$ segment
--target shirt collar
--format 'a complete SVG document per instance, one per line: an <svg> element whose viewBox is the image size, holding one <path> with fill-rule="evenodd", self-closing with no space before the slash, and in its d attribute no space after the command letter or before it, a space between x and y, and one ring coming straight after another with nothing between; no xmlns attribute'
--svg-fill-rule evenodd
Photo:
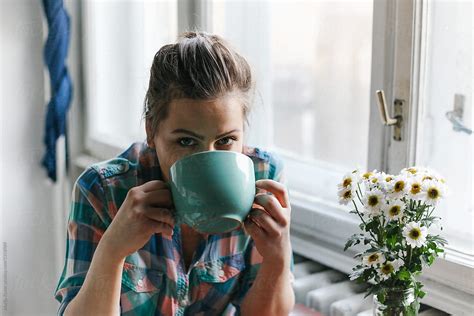
<svg viewBox="0 0 474 316"><path fill-rule="evenodd" d="M141 142L136 142L131 145L127 150L120 155L120 157L127 159L131 164L135 164L137 180L137 184L138 186L152 180L163 180L162 173L156 152L154 148L149 147L146 141Z"/></svg>

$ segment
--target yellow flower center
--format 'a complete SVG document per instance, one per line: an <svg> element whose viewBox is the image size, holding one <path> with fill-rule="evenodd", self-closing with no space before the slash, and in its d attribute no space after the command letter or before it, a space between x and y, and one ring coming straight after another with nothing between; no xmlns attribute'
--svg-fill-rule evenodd
<svg viewBox="0 0 474 316"><path fill-rule="evenodd" d="M401 210L399 205L394 205L396 206L392 206L389 210L390 217L391 216L393 217L399 215Z"/></svg>
<svg viewBox="0 0 474 316"><path fill-rule="evenodd" d="M405 186L405 182L403 181L397 181L394 186L394 188L395 192L399 192L403 191L403 190Z"/></svg>
<svg viewBox="0 0 474 316"><path fill-rule="evenodd" d="M352 181L352 179L350 178L345 178L343 182L343 187L349 187L347 186L351 185Z"/></svg>
<svg viewBox="0 0 474 316"><path fill-rule="evenodd" d="M429 198L434 199L440 198L439 197L440 195L438 189L434 187L432 187L428 189L427 193L429 197Z"/></svg>
<svg viewBox="0 0 474 316"><path fill-rule="evenodd" d="M430 176L424 176L422 180L424 181L427 180L432 180L434 179Z"/></svg>
<svg viewBox="0 0 474 316"><path fill-rule="evenodd" d="M349 199L352 198L352 194L351 190L347 190L349 191L344 192L343 196L345 199Z"/></svg>
<svg viewBox="0 0 474 316"><path fill-rule="evenodd" d="M389 176L388 175L385 179L386 182L389 182L393 180L393 177Z"/></svg>
<svg viewBox="0 0 474 316"><path fill-rule="evenodd" d="M406 170L412 174L416 174L417 173L417 169L415 168L409 168Z"/></svg>
<svg viewBox="0 0 474 316"><path fill-rule="evenodd" d="M409 233L410 238L414 240L416 240L421 236L421 232L419 228L413 228Z"/></svg>
<svg viewBox="0 0 474 316"><path fill-rule="evenodd" d="M421 187L420 184L416 183L415 183L413 184L412 184L410 192L414 195L419 193L421 191Z"/></svg>
<svg viewBox="0 0 474 316"><path fill-rule="evenodd" d="M376 178L374 178L370 181L373 183L377 183L378 181L378 179Z"/></svg>
<svg viewBox="0 0 474 316"><path fill-rule="evenodd" d="M379 198L377 196L373 195L368 198L368 204L373 207L374 206L378 205L379 202Z"/></svg>
<svg viewBox="0 0 474 316"><path fill-rule="evenodd" d="M366 179L370 179L368 178L374 174L371 172L367 172L363 174L363 177Z"/></svg>
<svg viewBox="0 0 474 316"><path fill-rule="evenodd" d="M394 270L394 268L392 264L387 264L389 263L382 265L381 271L386 275L387 275L391 274Z"/></svg>
<svg viewBox="0 0 474 316"><path fill-rule="evenodd" d="M375 262L379 260L379 255L377 254L373 254L368 257L368 262L373 263L371 262Z"/></svg>

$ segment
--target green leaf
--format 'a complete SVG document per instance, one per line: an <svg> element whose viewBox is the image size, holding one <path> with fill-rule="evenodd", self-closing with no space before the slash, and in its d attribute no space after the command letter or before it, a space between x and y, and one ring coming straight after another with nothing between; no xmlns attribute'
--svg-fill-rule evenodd
<svg viewBox="0 0 474 316"><path fill-rule="evenodd" d="M408 271L404 268L402 268L398 273L398 279L406 281L410 280L411 276L410 272Z"/></svg>
<svg viewBox="0 0 474 316"><path fill-rule="evenodd" d="M393 249L395 247L397 239L397 236L395 235L390 235L392 236L388 236L386 241L387 243L387 245L389 249Z"/></svg>
<svg viewBox="0 0 474 316"><path fill-rule="evenodd" d="M354 244L354 241L350 239L346 242L344 249L344 251L345 251Z"/></svg>

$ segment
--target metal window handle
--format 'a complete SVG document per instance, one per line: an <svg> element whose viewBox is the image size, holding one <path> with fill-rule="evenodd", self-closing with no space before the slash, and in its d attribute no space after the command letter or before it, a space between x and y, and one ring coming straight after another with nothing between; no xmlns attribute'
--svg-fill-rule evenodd
<svg viewBox="0 0 474 316"><path fill-rule="evenodd" d="M379 111L382 122L385 126L393 126L393 139L396 141L402 141L402 134L403 112L403 107L404 101L399 99L395 99L393 104L394 114L394 118L390 117L385 97L383 90L377 90L376 92L378 104Z"/></svg>
<svg viewBox="0 0 474 316"><path fill-rule="evenodd" d="M453 111L446 112L446 116L448 120L452 123L453 127L453 130L457 132L464 132L468 134L468 135L472 134L472 130L467 127L463 124L464 101L464 96L460 94L455 94L454 108Z"/></svg>
<svg viewBox="0 0 474 316"><path fill-rule="evenodd" d="M379 109L380 116L383 124L387 126L396 125L398 121L397 119L393 118L392 119L388 113L388 111L387 106L385 98L384 91L382 90L377 90L376 92Z"/></svg>

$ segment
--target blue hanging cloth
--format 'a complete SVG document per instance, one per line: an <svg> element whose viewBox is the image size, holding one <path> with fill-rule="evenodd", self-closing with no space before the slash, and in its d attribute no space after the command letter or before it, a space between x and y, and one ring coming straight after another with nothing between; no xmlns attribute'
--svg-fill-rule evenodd
<svg viewBox="0 0 474 316"><path fill-rule="evenodd" d="M65 63L67 55L70 35L70 19L63 5L63 0L43 0L44 9L47 20L49 30L44 49L44 58L49 71L51 90L51 99L47 105L46 121L44 141L46 148L46 152L42 160L42 166L46 167L48 177L56 183L56 141L61 135L65 135L66 169L67 173L69 169L69 153L66 120L72 96L72 83Z"/></svg>

